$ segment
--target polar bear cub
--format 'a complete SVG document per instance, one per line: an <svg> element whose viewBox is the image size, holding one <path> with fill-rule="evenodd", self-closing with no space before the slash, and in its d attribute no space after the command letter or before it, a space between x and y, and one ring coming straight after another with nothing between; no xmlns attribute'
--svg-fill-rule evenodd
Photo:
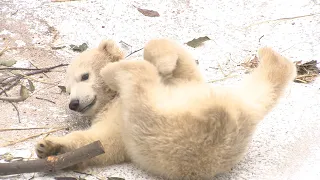
<svg viewBox="0 0 320 180"><path fill-rule="evenodd" d="M69 68L68 75L69 81L68 90L71 94L71 98L79 98L79 107L70 106L81 113L94 115L92 127L87 130L73 132L65 136L59 137L48 137L40 141L36 146L37 155L41 158L70 151L97 140L101 141L105 150L104 154L77 165L84 167L88 165L107 165L130 161L152 174L158 175L171 179L210 179L218 173L229 171L243 157L256 126L275 105L287 86L296 77L296 70L294 64L268 47L259 50L260 65L236 88L212 87L204 82L203 78L192 56L179 45L167 39L156 39L148 42L145 47L143 60L124 60L119 47L112 40L102 41L98 48L86 51L73 61ZM89 78L83 77L89 72ZM89 105L88 109L81 108ZM89 91L83 91L86 87ZM79 68L83 72L78 72Z"/></svg>
<svg viewBox="0 0 320 180"><path fill-rule="evenodd" d="M168 78L166 74L173 74L178 71L183 73L176 76L190 78L188 73L182 74L190 69L180 69L175 72L176 68L182 68L182 64L171 63L177 57L154 59L150 61L133 61L125 60L109 64L101 70L101 75L107 85L112 89L119 92L122 103L122 135L124 143L131 160L143 169L155 174L171 179L212 179L216 174L228 171L243 157L256 126L273 107L287 86L296 76L296 70L294 64L269 48L263 48L258 51L261 63L253 73L245 79L242 85L237 88L211 87L207 84L197 81L188 81L177 86L169 86L161 82L163 78ZM174 74L171 78L175 78Z"/></svg>

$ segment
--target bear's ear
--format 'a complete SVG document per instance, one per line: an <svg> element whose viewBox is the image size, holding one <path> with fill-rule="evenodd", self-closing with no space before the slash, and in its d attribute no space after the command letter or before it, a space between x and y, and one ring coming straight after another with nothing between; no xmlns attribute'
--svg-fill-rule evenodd
<svg viewBox="0 0 320 180"><path fill-rule="evenodd" d="M102 40L99 45L98 48L99 51L101 51L111 58L111 62L120 61L118 60L124 59L124 54L120 49L119 47L114 41L110 40Z"/></svg>

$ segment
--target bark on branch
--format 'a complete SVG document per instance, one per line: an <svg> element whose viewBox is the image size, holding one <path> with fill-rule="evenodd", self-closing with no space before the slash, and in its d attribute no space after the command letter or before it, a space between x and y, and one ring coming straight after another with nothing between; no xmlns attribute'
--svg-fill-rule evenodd
<svg viewBox="0 0 320 180"><path fill-rule="evenodd" d="M54 172L71 166L79 163L85 160L87 160L99 155L105 153L102 145L100 141L95 141L95 142L79 148L73 151L68 152L57 156L50 156L45 159L34 160L26 161L17 161L10 163L0 163L0 175L8 175L25 173L40 172Z"/></svg>

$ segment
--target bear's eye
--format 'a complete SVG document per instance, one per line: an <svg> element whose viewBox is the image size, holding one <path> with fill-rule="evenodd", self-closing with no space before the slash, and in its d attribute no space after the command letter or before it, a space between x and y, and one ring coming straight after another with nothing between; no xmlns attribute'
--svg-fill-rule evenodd
<svg viewBox="0 0 320 180"><path fill-rule="evenodd" d="M89 76L89 73L86 73L81 76L81 81L85 81L88 80Z"/></svg>

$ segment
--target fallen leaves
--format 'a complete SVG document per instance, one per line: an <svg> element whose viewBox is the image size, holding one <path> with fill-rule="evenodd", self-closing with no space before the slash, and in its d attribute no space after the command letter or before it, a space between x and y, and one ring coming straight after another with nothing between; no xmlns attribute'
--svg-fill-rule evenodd
<svg viewBox="0 0 320 180"><path fill-rule="evenodd" d="M27 79L28 81L29 86L29 90L23 85L21 85L20 90L20 96L14 97L0 97L0 100L11 102L18 102L23 101L29 97L29 91L34 93L35 87L32 81L35 81L48 84L54 84L38 80L30 77L32 75L38 74L51 71L53 69L64 66L66 66L69 64L59 64L59 65L46 68L39 69L39 68L34 69L30 68L0 68L0 70L4 70L11 71L11 73L15 76L10 76L3 78L2 79L0 83L1 83L0 90L1 88L0 95L8 91L14 87L18 84L19 84L21 79ZM13 73L12 70L21 70L29 71L31 72L23 73Z"/></svg>
<svg viewBox="0 0 320 180"><path fill-rule="evenodd" d="M145 16L150 17L159 17L160 15L157 11L145 9L139 8L135 6L133 7L137 8L138 11Z"/></svg>
<svg viewBox="0 0 320 180"><path fill-rule="evenodd" d="M204 42L210 40L210 38L206 36L203 37L195 38L192 40L186 43L188 46L195 48L200 46L203 45Z"/></svg>
<svg viewBox="0 0 320 180"><path fill-rule="evenodd" d="M305 63L302 63L302 61L295 62L297 69L297 76L294 81L294 82L301 83L308 83L312 82L319 76L320 70L317 66L317 61L315 60L310 61Z"/></svg>
<svg viewBox="0 0 320 180"><path fill-rule="evenodd" d="M319 76L320 70L317 66L317 61L315 60L313 60L308 62L302 63L302 61L294 62L296 66L297 70L297 76L294 80L294 82L299 83L310 83L312 82ZM243 63L239 64L244 67L249 71L251 71L255 68L258 67L259 61L258 57L256 55L252 55L249 59L248 57Z"/></svg>
<svg viewBox="0 0 320 180"><path fill-rule="evenodd" d="M256 55L252 55L252 56L248 58L242 63L240 65L246 68L252 69L258 67L259 61L258 57Z"/></svg>

